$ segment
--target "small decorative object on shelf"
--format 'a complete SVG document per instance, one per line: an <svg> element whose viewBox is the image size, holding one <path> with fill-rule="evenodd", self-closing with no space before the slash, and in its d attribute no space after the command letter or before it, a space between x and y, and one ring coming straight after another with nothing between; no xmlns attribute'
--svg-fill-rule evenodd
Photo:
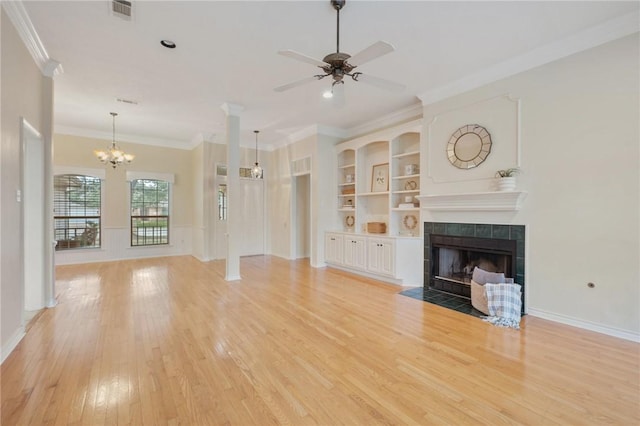
<svg viewBox="0 0 640 426"><path fill-rule="evenodd" d="M352 183L354 180L354 175L352 174L347 174L345 177L345 182L348 183Z"/></svg>
<svg viewBox="0 0 640 426"><path fill-rule="evenodd" d="M354 208L353 200L351 199L347 199L349 200L346 200L345 204L343 204L343 208Z"/></svg>
<svg viewBox="0 0 640 426"><path fill-rule="evenodd" d="M343 188L341 192L342 192L342 195L350 195L355 194L355 188Z"/></svg>
<svg viewBox="0 0 640 426"><path fill-rule="evenodd" d="M403 224L406 229L410 231L410 235L413 235L413 232L417 226L418 222L416 216L412 214L409 214L404 216L403 220Z"/></svg>
<svg viewBox="0 0 640 426"><path fill-rule="evenodd" d="M353 228L354 224L355 224L355 220L354 216L350 215L347 215L345 218L345 223L348 229L349 228Z"/></svg>
<svg viewBox="0 0 640 426"><path fill-rule="evenodd" d="M520 171L519 167L509 168L510 169L498 170L496 173L497 180L496 182L498 191L511 191L515 190L516 184L516 179L515 177Z"/></svg>
<svg viewBox="0 0 640 426"><path fill-rule="evenodd" d="M417 184L416 181L410 180L405 183L405 187L404 185L405 190L414 190L417 188Z"/></svg>
<svg viewBox="0 0 640 426"><path fill-rule="evenodd" d="M418 170L418 165L416 164L408 164L410 165L405 165L405 175L413 175L419 173Z"/></svg>
<svg viewBox="0 0 640 426"><path fill-rule="evenodd" d="M370 233L378 233L382 234L386 232L386 223L382 222L368 222L367 225L367 232Z"/></svg>

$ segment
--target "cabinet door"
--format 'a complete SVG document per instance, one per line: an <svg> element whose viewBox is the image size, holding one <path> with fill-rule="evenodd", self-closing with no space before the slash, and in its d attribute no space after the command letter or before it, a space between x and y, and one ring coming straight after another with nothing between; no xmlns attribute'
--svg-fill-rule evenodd
<svg viewBox="0 0 640 426"><path fill-rule="evenodd" d="M370 272L393 276L395 272L395 246L393 240L370 239L368 243L368 263L367 267Z"/></svg>
<svg viewBox="0 0 640 426"><path fill-rule="evenodd" d="M366 243L366 239L362 237L357 237L352 239L355 241L354 246L355 246L354 267L360 269L365 270L367 265L367 258L366 254L367 250Z"/></svg>
<svg viewBox="0 0 640 426"><path fill-rule="evenodd" d="M325 259L327 263L339 264L343 264L343 248L344 244L342 235L337 234L327 233L325 239Z"/></svg>
<svg viewBox="0 0 640 426"><path fill-rule="evenodd" d="M395 246L393 241L383 240L385 241L380 241L379 254L379 259L380 273L393 276L395 273Z"/></svg>
<svg viewBox="0 0 640 426"><path fill-rule="evenodd" d="M366 240L362 237L347 237L344 241L344 264L355 269L366 269Z"/></svg>
<svg viewBox="0 0 640 426"><path fill-rule="evenodd" d="M368 242L368 257L367 268L370 272L379 273L380 269L379 260L379 252L380 244L379 240L369 239Z"/></svg>

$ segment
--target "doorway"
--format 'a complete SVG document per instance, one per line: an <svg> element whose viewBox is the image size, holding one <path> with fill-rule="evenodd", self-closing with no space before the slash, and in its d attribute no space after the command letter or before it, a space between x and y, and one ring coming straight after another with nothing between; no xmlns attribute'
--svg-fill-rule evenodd
<svg viewBox="0 0 640 426"><path fill-rule="evenodd" d="M22 200L23 267L24 287L24 319L28 320L37 311L45 307L46 266L45 257L45 234L46 211L45 204L45 163L44 140L40 133L23 118L22 123L22 193L18 195Z"/></svg>
<svg viewBox="0 0 640 426"><path fill-rule="evenodd" d="M292 215L293 221L292 232L293 230L292 240L293 244L292 251L294 259L309 258L311 250L311 197L310 174L298 175L293 177L293 210Z"/></svg>

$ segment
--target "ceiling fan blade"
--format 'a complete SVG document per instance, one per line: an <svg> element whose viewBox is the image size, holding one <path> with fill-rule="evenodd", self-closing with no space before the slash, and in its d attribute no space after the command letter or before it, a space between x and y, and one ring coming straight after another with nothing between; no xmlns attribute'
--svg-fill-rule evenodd
<svg viewBox="0 0 640 426"><path fill-rule="evenodd" d="M399 92L405 89L406 87L405 85L388 80L382 78L360 73L357 77L356 81L360 81L367 84L380 88L391 91Z"/></svg>
<svg viewBox="0 0 640 426"><path fill-rule="evenodd" d="M323 67L327 65L326 63L322 61L300 53L292 50L282 50L277 52L278 54L294 59L314 65L319 67Z"/></svg>
<svg viewBox="0 0 640 426"><path fill-rule="evenodd" d="M295 87L314 81L319 79L315 76L310 76L312 77L308 77L286 84L274 88L274 91L278 92L282 92Z"/></svg>
<svg viewBox="0 0 640 426"><path fill-rule="evenodd" d="M347 59L347 63L355 67L394 51L394 47L390 44L383 41L379 41L366 48L360 52Z"/></svg>

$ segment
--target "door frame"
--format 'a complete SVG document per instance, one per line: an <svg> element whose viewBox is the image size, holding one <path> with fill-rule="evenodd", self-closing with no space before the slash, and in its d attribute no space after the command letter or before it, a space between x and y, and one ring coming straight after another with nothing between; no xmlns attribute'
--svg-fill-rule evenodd
<svg viewBox="0 0 640 426"><path fill-rule="evenodd" d="M45 143L43 135L22 116L21 121L21 190L17 196L21 204L21 214L20 223L21 229L22 277L23 281L21 303L24 321L26 312L38 310L48 306L53 306L54 294L53 284L54 270L54 262L47 262L47 256L49 252L47 245L51 243L48 237L52 231L46 228L49 222L47 214L46 201L46 185L51 180L46 177L46 160ZM40 226L33 226L33 220L40 221ZM32 195L32 191L37 191L40 190L38 194ZM47 268L49 264L51 269Z"/></svg>
<svg viewBox="0 0 640 426"><path fill-rule="evenodd" d="M291 220L290 237L290 259L294 260L303 257L298 257L298 249L297 244L298 238L298 213L299 205L297 197L297 192L299 183L298 179L302 177L307 177L309 193L308 196L308 210L307 221L309 228L309 254L308 258L311 259L311 255L313 250L312 239L311 218L312 208L311 185L311 172L305 172L303 173L295 174L291 176L291 203L290 216Z"/></svg>

